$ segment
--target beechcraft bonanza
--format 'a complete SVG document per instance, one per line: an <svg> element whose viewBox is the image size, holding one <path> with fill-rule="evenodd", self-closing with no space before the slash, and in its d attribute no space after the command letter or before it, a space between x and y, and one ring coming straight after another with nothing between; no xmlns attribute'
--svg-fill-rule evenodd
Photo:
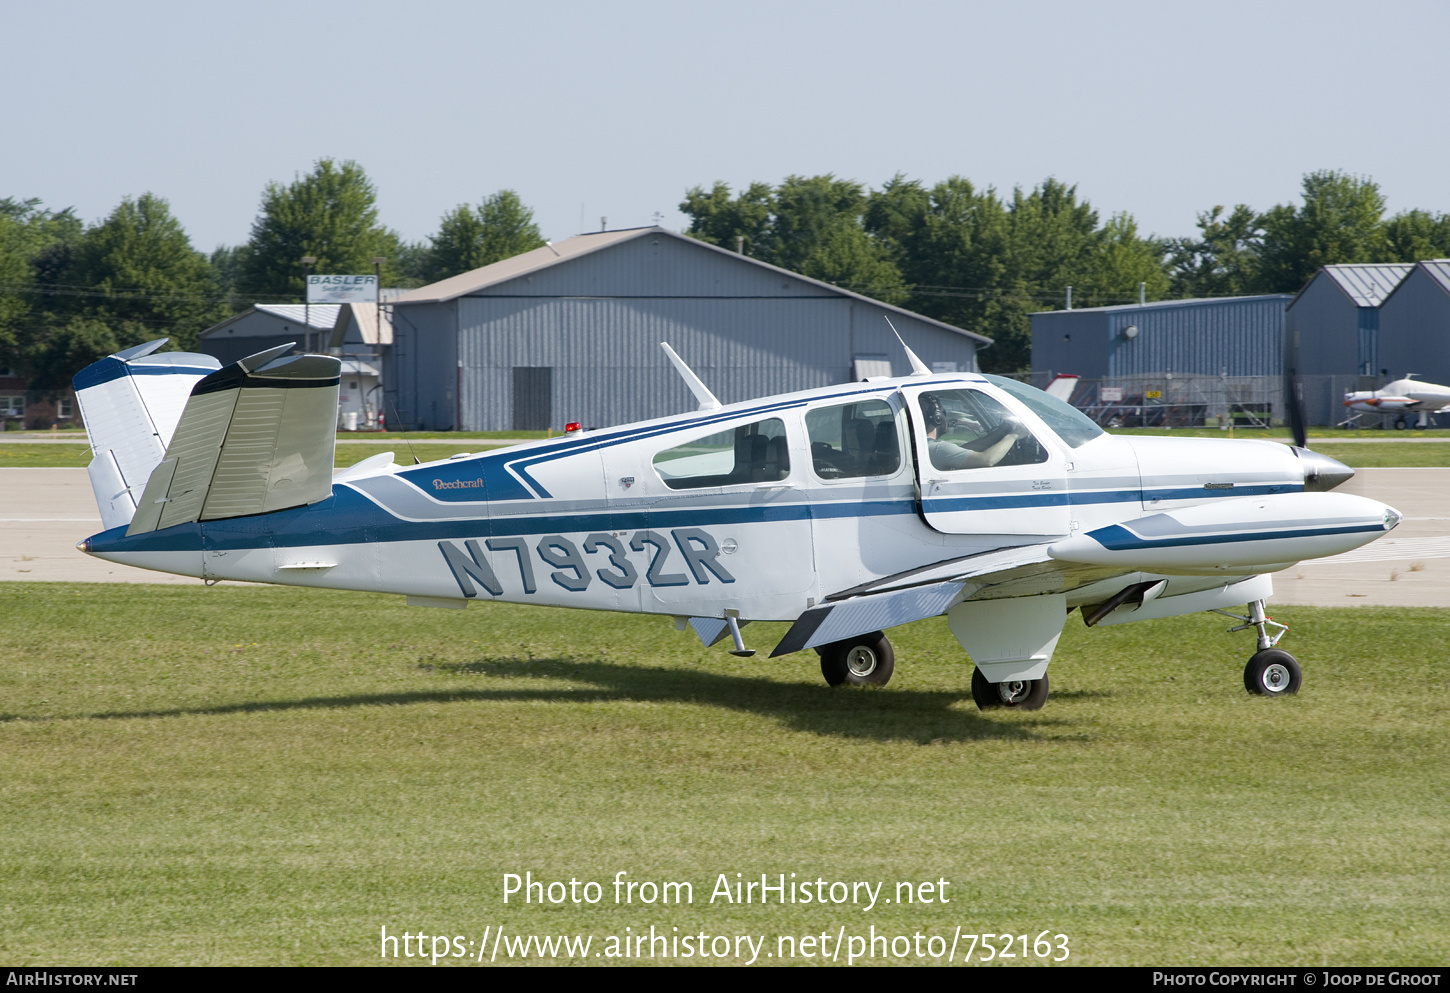
<svg viewBox="0 0 1450 993"><path fill-rule="evenodd" d="M1244 671L1248 691L1273 696L1297 692L1302 672L1292 655L1275 647L1285 629L1264 615L1273 572L1305 559L1346 552L1388 532L1401 515L1375 500L1332 492L1353 470L1304 448L1259 441L1111 437L1065 402L1011 380L976 374L933 374L908 348L913 373L723 405L666 344L665 351L700 402L694 412L422 464L395 465L389 452L333 473L340 361L273 348L221 368L209 356L157 352L165 339L111 355L81 372L74 381L95 454L89 470L105 529L77 546L101 559L192 577L404 594L413 606L456 607L492 600L667 615L710 645L730 638L734 655L749 656L741 630L750 621L791 622L771 657L814 648L828 684L885 684L895 659L883 629L942 614L974 664L972 690L977 706L1037 709L1048 697L1048 666L1070 611L1093 627L1207 611L1227 612L1258 632L1258 649Z"/></svg>
<svg viewBox="0 0 1450 993"><path fill-rule="evenodd" d="M1345 393L1343 405L1355 413L1352 420L1365 413L1379 414L1391 419L1396 429L1406 428L1408 414L1418 414L1417 428L1427 428L1429 415L1450 412L1450 387L1414 380L1411 373L1404 378L1387 384L1379 390Z"/></svg>

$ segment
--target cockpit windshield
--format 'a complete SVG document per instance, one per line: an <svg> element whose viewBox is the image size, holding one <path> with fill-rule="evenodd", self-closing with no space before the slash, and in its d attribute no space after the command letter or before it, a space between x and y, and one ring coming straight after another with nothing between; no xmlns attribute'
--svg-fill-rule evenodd
<svg viewBox="0 0 1450 993"><path fill-rule="evenodd" d="M1069 447L1076 448L1104 434L1103 430L1087 416L1070 405L1042 391L1013 380L993 375L985 375L984 378L1022 402L1036 415Z"/></svg>

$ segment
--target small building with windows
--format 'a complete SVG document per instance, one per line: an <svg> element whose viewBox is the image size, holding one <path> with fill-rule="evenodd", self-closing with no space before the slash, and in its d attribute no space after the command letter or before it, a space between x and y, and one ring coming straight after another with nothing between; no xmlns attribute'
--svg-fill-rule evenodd
<svg viewBox="0 0 1450 993"><path fill-rule="evenodd" d="M69 386L55 390L32 389L30 382L16 370L0 367L0 431L82 427L73 391Z"/></svg>
<svg viewBox="0 0 1450 993"><path fill-rule="evenodd" d="M571 421L595 428L669 415L696 405L659 345L667 341L723 403L907 372L906 359L891 325L929 366L940 371L976 371L977 349L991 344L989 339L880 301L655 226L582 235L408 292L392 302L394 335L384 372L389 419L411 429L484 431L561 429Z"/></svg>

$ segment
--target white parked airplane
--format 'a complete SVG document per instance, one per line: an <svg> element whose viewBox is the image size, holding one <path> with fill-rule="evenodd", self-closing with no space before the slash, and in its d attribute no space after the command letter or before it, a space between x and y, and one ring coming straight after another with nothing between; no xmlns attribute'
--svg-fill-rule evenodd
<svg viewBox="0 0 1450 993"><path fill-rule="evenodd" d="M1400 430L1407 426L1406 414L1419 414L1417 428L1427 427L1429 414L1450 412L1450 387L1414 380L1411 373L1404 378L1387 384L1379 390L1346 393L1343 402L1345 406L1359 413L1374 413L1394 417L1394 426Z"/></svg>
<svg viewBox="0 0 1450 993"><path fill-rule="evenodd" d="M695 412L406 467L380 455L333 474L339 360L274 348L223 368L206 356L157 352L157 341L104 359L78 374L75 385L95 453L90 471L106 530L79 543L82 550L111 561L189 576L404 594L414 606L455 607L490 600L667 615L711 645L730 637L736 655L749 656L740 629L751 620L792 622L771 657L815 648L827 683L884 684L895 661L883 629L942 614L975 665L971 685L978 706L1036 709L1047 699L1047 669L1067 617L1075 609L1091 627L1249 605L1237 629L1257 628L1259 649L1244 670L1248 690L1272 696L1296 692L1302 676L1293 656L1274 647L1284 630L1264 615L1273 572L1300 560L1353 550L1394 528L1401 515L1377 501L1327 491L1353 474L1346 466L1303 449L1259 441L1112 437L1066 403L1008 379L967 373L934 374L908 351L914 373L724 405L664 346L700 402Z"/></svg>

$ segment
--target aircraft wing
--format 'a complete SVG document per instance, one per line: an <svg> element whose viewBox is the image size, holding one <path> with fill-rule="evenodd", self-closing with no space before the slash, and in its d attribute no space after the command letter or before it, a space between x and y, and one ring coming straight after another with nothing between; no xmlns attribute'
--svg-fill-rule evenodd
<svg viewBox="0 0 1450 993"><path fill-rule="evenodd" d="M1004 585L1004 593L1013 585L1050 572L1055 580L1064 567L1047 553L1049 543L1039 543L976 554L948 560L864 584L828 597L827 602L803 613L772 652L772 658L862 634L943 614L967 591L969 596L990 585Z"/></svg>

